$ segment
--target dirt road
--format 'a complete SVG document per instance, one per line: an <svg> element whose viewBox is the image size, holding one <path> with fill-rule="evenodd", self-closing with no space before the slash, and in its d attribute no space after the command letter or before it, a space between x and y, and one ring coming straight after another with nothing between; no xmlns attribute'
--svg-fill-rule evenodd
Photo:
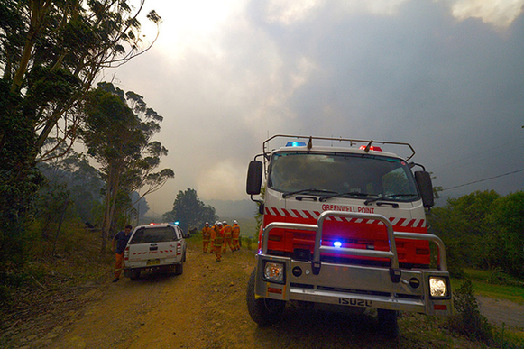
<svg viewBox="0 0 524 349"><path fill-rule="evenodd" d="M253 252L246 250L225 254L222 262L216 263L213 255L202 253L193 247L189 251L183 274L178 276L163 275L147 276L135 281L124 279L95 288L76 301L84 305L61 315L61 323L55 324L42 333L24 334L12 343L12 347L33 348L317 348L390 348L394 347L411 348L448 348L451 340L454 346L473 349L476 345L461 339L428 339L417 325L424 317L416 315L404 315L401 319L401 336L394 340L382 336L375 318L318 311L287 309L282 323L268 328L259 328L249 317L245 302L246 285L254 264Z"/></svg>
<svg viewBox="0 0 524 349"><path fill-rule="evenodd" d="M318 348L319 340L328 348L348 348L348 343L352 343L351 347L359 348L368 346L390 348L395 345L382 336L376 336L377 330L372 318L366 322L360 317L349 317L345 315L316 312L288 311L282 324L267 328L259 328L250 318L244 301L246 285L254 264L253 252L245 250L234 253L229 252L224 255L222 262L217 263L213 255L190 250L183 274L179 276L162 275L145 277L136 281L124 279L95 290L84 296L92 300L85 308L71 315L64 325L58 325L41 337L31 339L27 347L62 348Z"/></svg>
<svg viewBox="0 0 524 349"><path fill-rule="evenodd" d="M520 305L510 301L477 296L480 312L487 317L490 322L500 326L504 325L524 329L524 305Z"/></svg>

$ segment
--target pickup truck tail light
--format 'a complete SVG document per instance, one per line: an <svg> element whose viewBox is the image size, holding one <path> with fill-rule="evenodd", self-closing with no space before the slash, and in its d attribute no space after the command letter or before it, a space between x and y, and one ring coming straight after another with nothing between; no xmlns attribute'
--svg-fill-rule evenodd
<svg viewBox="0 0 524 349"><path fill-rule="evenodd" d="M177 242L176 254L179 255L182 253L182 249L180 241L178 244Z"/></svg>
<svg viewBox="0 0 524 349"><path fill-rule="evenodd" d="M129 259L129 246L127 246L124 251L124 261L128 261Z"/></svg>

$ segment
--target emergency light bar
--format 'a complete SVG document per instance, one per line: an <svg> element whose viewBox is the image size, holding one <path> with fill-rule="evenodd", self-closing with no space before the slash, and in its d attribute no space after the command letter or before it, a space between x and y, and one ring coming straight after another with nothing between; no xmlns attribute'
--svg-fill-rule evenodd
<svg viewBox="0 0 524 349"><path fill-rule="evenodd" d="M382 152L382 148L380 147L375 146L371 146L370 145L369 150L372 151ZM362 150L366 150L366 146L363 145L358 149Z"/></svg>
<svg viewBox="0 0 524 349"><path fill-rule="evenodd" d="M291 142L287 142L286 147L291 147L306 146L306 143L304 142L298 142L295 141Z"/></svg>
<svg viewBox="0 0 524 349"><path fill-rule="evenodd" d="M309 143L298 141L287 141L286 147L306 146L306 144L309 148L313 141L330 142L346 142L352 147L364 143L370 146L369 150L376 151L382 151L381 147L371 146L372 143L375 144L400 146L408 148L411 154L404 158L408 161L415 155L415 151L409 143L403 142L379 141L355 139L344 138L326 137L306 136L277 134L264 141L262 145L262 154L265 159L269 159L270 153L269 143L276 138L301 139L308 140Z"/></svg>

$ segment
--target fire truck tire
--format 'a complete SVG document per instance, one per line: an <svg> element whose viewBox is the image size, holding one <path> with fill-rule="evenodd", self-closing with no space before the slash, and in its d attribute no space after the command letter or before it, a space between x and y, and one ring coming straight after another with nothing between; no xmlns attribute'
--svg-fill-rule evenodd
<svg viewBox="0 0 524 349"><path fill-rule="evenodd" d="M175 264L174 270L174 274L177 275L181 275L183 272L183 263L177 263L179 264Z"/></svg>
<svg viewBox="0 0 524 349"><path fill-rule="evenodd" d="M254 291L255 285L255 272L253 271L249 280L247 289L246 298L248 310L251 317L255 323L262 327L271 325L280 322L285 306L285 301L266 298L260 298L256 299Z"/></svg>
<svg viewBox="0 0 524 349"><path fill-rule="evenodd" d="M136 269L134 270L130 270L129 275L130 279L133 280L138 280L140 277L141 271L140 269Z"/></svg>
<svg viewBox="0 0 524 349"><path fill-rule="evenodd" d="M394 310L386 309L378 309L378 318L379 322L380 330L381 331L391 338L395 338L399 336L398 315L398 311Z"/></svg>

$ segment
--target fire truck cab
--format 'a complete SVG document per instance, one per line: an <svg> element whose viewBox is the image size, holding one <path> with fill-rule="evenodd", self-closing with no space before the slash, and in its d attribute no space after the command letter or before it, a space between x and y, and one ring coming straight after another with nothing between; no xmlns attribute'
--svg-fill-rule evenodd
<svg viewBox="0 0 524 349"><path fill-rule="evenodd" d="M329 304L334 306L376 310L379 322L390 335L398 335L398 311L407 311L444 316L451 315L452 306L449 276L446 266L445 246L437 236L427 233L425 209L434 205L430 175L422 166L410 161L416 151L407 143L306 136L276 135L263 142L263 152L255 156L248 169L246 192L258 203L263 216L255 267L248 284L247 297L248 310L253 320L262 327L279 321L288 301L312 304ZM409 153L405 158L393 153L381 151L384 147L398 148ZM270 142L278 141L284 146L270 150ZM253 195L261 195L261 199L255 199ZM436 245L436 249L430 249L430 244ZM418 165L420 170L411 172ZM434 259L431 251L437 251Z"/></svg>

